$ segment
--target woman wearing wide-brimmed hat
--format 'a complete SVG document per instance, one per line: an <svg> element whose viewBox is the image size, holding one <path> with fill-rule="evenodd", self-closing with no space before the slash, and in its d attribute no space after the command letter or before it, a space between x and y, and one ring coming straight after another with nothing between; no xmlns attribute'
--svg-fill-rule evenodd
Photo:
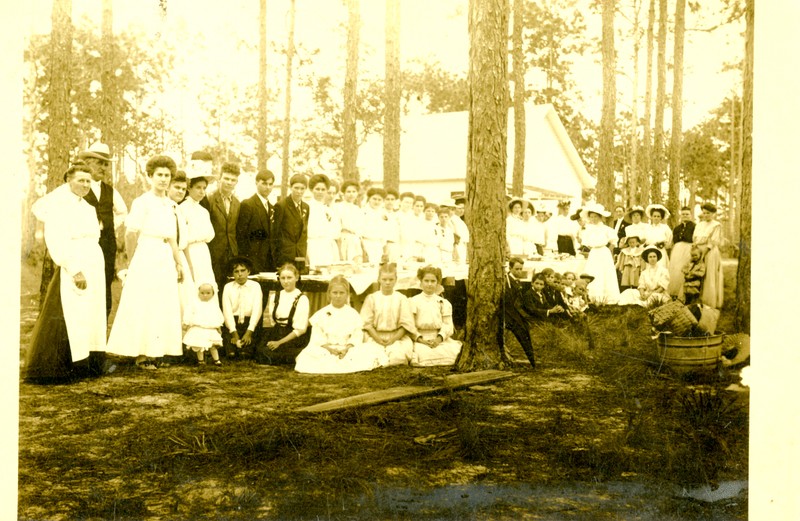
<svg viewBox="0 0 800 521"><path fill-rule="evenodd" d="M669 275L668 269L658 264L662 257L660 249L653 247L648 247L642 253L642 258L646 261L645 269L640 273L638 288L632 288L625 291L620 295L619 305L638 305L646 307L653 307L670 302L672 298L668 295Z"/></svg>
<svg viewBox="0 0 800 521"><path fill-rule="evenodd" d="M715 219L717 209L712 203L705 203L701 207L700 221L696 224L693 236L693 243L699 247L704 256L706 267L706 274L702 284L701 297L702 303L716 309L721 308L723 303L723 276L719 246L721 242L721 224Z"/></svg>
<svg viewBox="0 0 800 521"><path fill-rule="evenodd" d="M646 247L653 246L659 249L662 255L659 260L659 264L667 269L669 260L666 247L672 243L672 231L665 221L671 216L669 211L663 204L651 204L645 209L650 222L646 229L643 240Z"/></svg>
<svg viewBox="0 0 800 521"><path fill-rule="evenodd" d="M599 304L616 304L619 298L619 287L611 248L617 244L617 234L613 229L601 222L601 218L611 215L600 203L589 203L583 208L582 217L586 224L580 234L581 245L590 249L585 267L585 271L596 278L588 285L589 299Z"/></svg>
<svg viewBox="0 0 800 521"><path fill-rule="evenodd" d="M624 230L624 238L619 240L621 248L625 237L636 236L642 241L649 225L643 221L645 210L642 206L635 205L630 208L626 214L626 218L629 223Z"/></svg>

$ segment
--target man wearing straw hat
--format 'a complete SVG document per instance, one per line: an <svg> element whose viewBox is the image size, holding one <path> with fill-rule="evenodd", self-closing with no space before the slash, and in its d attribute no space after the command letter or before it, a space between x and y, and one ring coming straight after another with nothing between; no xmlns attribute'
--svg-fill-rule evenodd
<svg viewBox="0 0 800 521"><path fill-rule="evenodd" d="M79 153L77 157L88 165L92 172L91 189L84 198L95 209L101 229L99 243L104 257L106 293L106 313L109 314L112 306L111 285L115 277L115 264L117 248L116 231L124 221L127 214L127 208L121 194L108 183L111 181L110 170L111 163L115 161L111 156L109 146L97 141L87 149Z"/></svg>

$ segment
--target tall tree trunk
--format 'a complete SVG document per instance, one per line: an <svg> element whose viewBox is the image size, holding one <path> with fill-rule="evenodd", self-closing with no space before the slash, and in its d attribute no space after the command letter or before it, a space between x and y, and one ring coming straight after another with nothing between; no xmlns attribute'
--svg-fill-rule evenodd
<svg viewBox="0 0 800 521"><path fill-rule="evenodd" d="M401 84L400 73L400 0L386 0L385 9L385 103L383 145L383 187L388 188L399 189L400 175L400 136L401 132L400 117Z"/></svg>
<svg viewBox="0 0 800 521"><path fill-rule="evenodd" d="M666 47L668 18L667 9L667 0L659 0L659 23L657 43L658 47L657 60L657 85L653 156L653 170L651 190L651 199L653 203L660 203L662 199L661 185L664 178L665 163L664 158L664 107L666 100Z"/></svg>
<svg viewBox="0 0 800 521"><path fill-rule="evenodd" d="M74 130L72 123L70 94L71 86L72 48L73 28L71 20L72 0L53 0L50 57L48 61L48 86L44 96L44 104L48 112L48 139L46 147L48 161L47 166L48 175L46 184L48 193L61 184L63 179L63 174L69 166ZM40 306L43 302L47 287L54 273L55 268L51 258L46 254L43 263L40 287Z"/></svg>
<svg viewBox="0 0 800 521"><path fill-rule="evenodd" d="M468 77L469 87L469 124L467 157L466 208L466 221L471 237L469 245L469 274L467 284L467 316L464 345L455 366L460 372L500 366L506 361L503 340L504 317L503 310L503 296L505 285L503 249L505 242L505 223L504 206L496 203L505 199L508 81L507 77L509 0L469 0L469 26L470 48Z"/></svg>
<svg viewBox="0 0 800 521"><path fill-rule="evenodd" d="M343 176L345 180L353 180L358 181L359 177L357 169L357 157L358 149L356 137L357 78L358 74L360 19L360 0L347 0L348 15L346 74L344 86L343 129Z"/></svg>
<svg viewBox="0 0 800 521"><path fill-rule="evenodd" d="M675 15L673 73L672 116L672 125L670 151L668 206L672 215L673 225L676 225L679 214L680 206L679 194L681 171L682 141L682 101L683 79L684 38L685 30L685 12L686 0L676 0Z"/></svg>
<svg viewBox="0 0 800 521"><path fill-rule="evenodd" d="M267 158L268 160L267 149L267 31L266 27L267 23L267 0L260 0L259 23L259 66L258 89L258 125L257 148L257 170L266 168Z"/></svg>
<svg viewBox="0 0 800 521"><path fill-rule="evenodd" d="M734 321L736 329L741 332L750 333L751 254L751 198L752 162L753 95L754 33L754 0L747 0L745 13L746 23L745 57L743 85L743 133L741 174L740 178L741 192L739 209L740 221L739 259L737 273L737 294Z"/></svg>
<svg viewBox="0 0 800 521"><path fill-rule="evenodd" d="M653 141L652 136L652 82L654 39L655 11L655 0L649 0L648 21L646 37L647 41L647 57L645 91L645 103L643 121L644 128L643 137L642 164L640 171L638 197L635 202L641 205L645 205L650 197L653 167L652 152Z"/></svg>
<svg viewBox="0 0 800 521"><path fill-rule="evenodd" d="M736 188L736 181L737 171L741 164L741 156L739 152L740 147L737 142L739 137L736 130L737 124L737 119L735 96L731 96L730 105L730 161L728 185L728 236L733 240L736 228L739 223L734 217L733 211L734 203L734 196Z"/></svg>
<svg viewBox="0 0 800 521"><path fill-rule="evenodd" d="M291 125L291 106L293 59L295 50L294 45L295 18L296 10L295 0L291 0L289 15L289 27L286 53L287 57L286 68L285 97L282 152L282 171L281 194L283 198L287 195L289 175Z"/></svg>
<svg viewBox="0 0 800 521"><path fill-rule="evenodd" d="M118 92L116 76L114 72L117 68L117 63L114 43L113 24L113 0L102 0L101 30L102 44L102 56L103 64L101 76L101 90L102 110L100 116L100 126L102 142L108 145L113 157L118 151L120 146L120 132L118 128ZM104 181L114 186L116 178L114 164L112 164L112 168L108 168L108 178Z"/></svg>
<svg viewBox="0 0 800 521"><path fill-rule="evenodd" d="M631 119L630 165L625 187L625 196L622 202L625 207L629 207L638 199L637 192L639 190L638 181L638 152L639 144L638 137L639 119L638 112L639 64L640 44L641 40L639 32L639 13L641 4L638 0L634 0L633 4L634 18L633 32L634 44L634 65Z"/></svg>
<svg viewBox="0 0 800 521"><path fill-rule="evenodd" d="M525 97L525 69L522 34L524 10L524 0L513 0L512 51L512 58L514 90L513 94L514 120L514 158L512 178L512 194L521 197L524 191L524 177L526 142L526 129L524 101Z"/></svg>
<svg viewBox="0 0 800 521"><path fill-rule="evenodd" d="M603 96L599 143L597 196L597 200L607 208L611 208L615 201L614 134L615 130L616 96L614 26L614 0L602 0L602 38L601 43L603 74Z"/></svg>

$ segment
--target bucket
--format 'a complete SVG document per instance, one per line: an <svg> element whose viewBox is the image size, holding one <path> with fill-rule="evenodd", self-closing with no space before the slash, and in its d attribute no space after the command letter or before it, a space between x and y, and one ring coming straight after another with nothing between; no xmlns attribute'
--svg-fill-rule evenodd
<svg viewBox="0 0 800 521"><path fill-rule="evenodd" d="M715 369L720 358L724 333L718 333L713 335L696 337L681 337L662 332L658 338L658 351L659 359L665 364L678 371L693 371Z"/></svg>

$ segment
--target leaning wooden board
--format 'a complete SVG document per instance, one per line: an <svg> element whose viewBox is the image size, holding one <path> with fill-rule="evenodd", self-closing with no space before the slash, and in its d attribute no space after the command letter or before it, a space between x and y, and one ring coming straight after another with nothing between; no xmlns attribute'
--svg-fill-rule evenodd
<svg viewBox="0 0 800 521"><path fill-rule="evenodd" d="M486 370L477 372L449 375L443 378L443 384L436 386L402 386L371 392L334 400L297 409L300 412L329 412L354 407L377 404L431 395L447 391L469 387L473 385L484 384L508 379L515 376L513 372L496 370Z"/></svg>

